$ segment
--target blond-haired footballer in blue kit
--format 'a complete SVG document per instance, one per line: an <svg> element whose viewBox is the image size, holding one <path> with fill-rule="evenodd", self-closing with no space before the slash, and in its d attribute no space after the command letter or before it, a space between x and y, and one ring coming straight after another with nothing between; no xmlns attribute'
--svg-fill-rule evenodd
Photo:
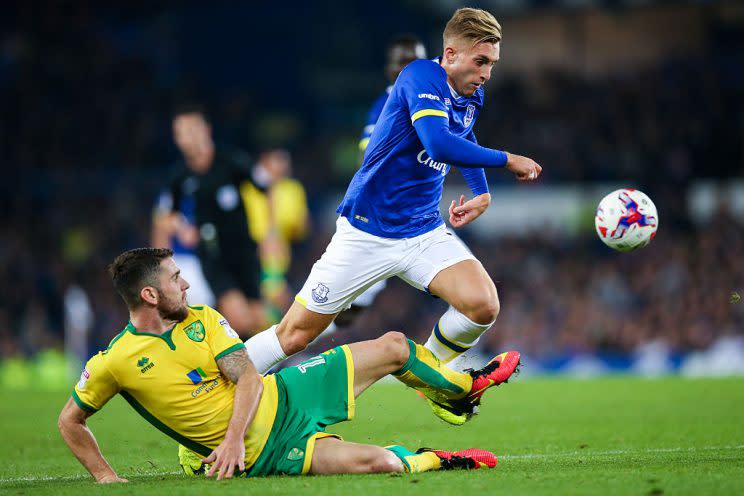
<svg viewBox="0 0 744 496"><path fill-rule="evenodd" d="M339 436L325 432L326 426L354 418L356 397L377 380L391 373L411 387L439 395L442 401L475 403L489 387L505 382L515 370L520 356L511 352L497 356L485 369L463 374L444 367L429 351L396 332L389 332L377 339L334 348L297 366L263 377L257 373L242 342L221 315L207 306L188 306L185 297L188 286L168 249L142 248L123 252L109 268L115 286L130 310L130 321L105 349L89 360L57 422L65 443L98 483L125 482L105 460L85 420L120 393L136 411L160 431L202 456L202 462L210 466L206 475L229 478L238 472L245 475L410 472L457 468L470 469L496 466L494 454L473 448L457 452L423 449L413 452L399 446L381 447L343 441Z"/></svg>
<svg viewBox="0 0 744 496"><path fill-rule="evenodd" d="M492 14L480 9L465 8L457 10L444 28L442 54L434 60L421 59L410 62L397 77L367 143L363 163L351 181L337 212L336 232L281 322L248 339L245 346L258 371L267 371L288 357L303 350L363 293L379 282L395 276L412 286L446 301L450 306L434 326L424 346L439 359L446 363L475 346L497 317L500 307L496 287L490 275L462 241L450 233L439 210L446 176L452 168L459 168L474 195L470 200L453 201L449 209L449 224L456 229L476 220L491 204L484 168L506 168L521 181L535 181L543 168L527 157L477 145L474 127L484 105L484 86L500 56L501 26ZM462 425L475 414L475 405L464 408L428 397L434 414L451 424Z"/></svg>

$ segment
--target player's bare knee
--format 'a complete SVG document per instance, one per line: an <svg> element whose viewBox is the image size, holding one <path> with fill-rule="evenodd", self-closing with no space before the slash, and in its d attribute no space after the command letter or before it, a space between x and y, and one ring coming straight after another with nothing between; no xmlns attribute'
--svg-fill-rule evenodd
<svg viewBox="0 0 744 496"><path fill-rule="evenodd" d="M300 330L295 330L280 336L277 332L280 343L285 354L288 356L298 353L306 349L312 340L311 335Z"/></svg>
<svg viewBox="0 0 744 496"><path fill-rule="evenodd" d="M408 360L410 353L407 337L402 332L394 331L390 331L383 335L379 340L382 341L385 351L385 356L390 359L392 365L396 370L402 368Z"/></svg>
<svg viewBox="0 0 744 496"><path fill-rule="evenodd" d="M473 298L468 307L463 313L467 317L474 322L478 324L485 325L495 321L500 311L500 304L497 297L490 297L484 295L484 296Z"/></svg>
<svg viewBox="0 0 744 496"><path fill-rule="evenodd" d="M389 450L379 447L375 447L375 449L365 454L364 459L358 461L359 465L358 468L360 472L367 473L382 473L399 472L403 471L402 463L398 457Z"/></svg>
<svg viewBox="0 0 744 496"><path fill-rule="evenodd" d="M370 472L377 473L382 473L403 472L404 468L402 463L396 455L387 449L383 449L380 454L372 463Z"/></svg>

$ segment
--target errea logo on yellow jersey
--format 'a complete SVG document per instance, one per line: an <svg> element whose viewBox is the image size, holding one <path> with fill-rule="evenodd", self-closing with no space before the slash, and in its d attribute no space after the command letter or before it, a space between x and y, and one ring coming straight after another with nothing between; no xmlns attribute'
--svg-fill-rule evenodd
<svg viewBox="0 0 744 496"><path fill-rule="evenodd" d="M137 367L140 367L140 372L143 373L147 372L150 369L155 366L155 363L150 361L148 357L142 356L137 362Z"/></svg>

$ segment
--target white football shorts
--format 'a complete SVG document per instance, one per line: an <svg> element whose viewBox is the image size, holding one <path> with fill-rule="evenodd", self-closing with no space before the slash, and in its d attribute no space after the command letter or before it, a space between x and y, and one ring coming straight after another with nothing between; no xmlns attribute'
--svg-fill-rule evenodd
<svg viewBox="0 0 744 496"><path fill-rule="evenodd" d="M348 308L356 298L378 282L396 276L419 290L426 291L433 278L442 270L462 261L475 258L465 244L443 225L431 231L412 238L395 239L378 237L353 227L342 215L336 222L336 231L324 254L313 266L310 274L303 287L296 297L297 301L310 310L322 314L335 314Z"/></svg>

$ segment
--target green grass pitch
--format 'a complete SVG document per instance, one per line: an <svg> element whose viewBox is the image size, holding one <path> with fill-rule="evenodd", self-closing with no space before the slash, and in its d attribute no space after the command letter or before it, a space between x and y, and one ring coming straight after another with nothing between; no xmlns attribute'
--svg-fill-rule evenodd
<svg viewBox="0 0 744 496"><path fill-rule="evenodd" d="M450 427L432 416L423 400L399 384L380 384L366 393L358 400L356 420L329 429L352 441L420 447L464 448L475 446L496 451L500 464L493 470L396 475L312 477L273 477L216 482L212 480L187 478L178 473L175 443L151 427L117 397L89 422L110 464L131 483L114 487L96 486L67 449L56 431L56 417L68 395L43 392L8 394L0 405L2 449L0 456L0 494L66 495L115 494L184 494L205 495L286 494L361 495L375 494L476 495L506 494L549 495L671 495L744 494L744 379L648 379L612 377L599 379L536 378L518 379L487 394L479 416L463 427Z"/></svg>

